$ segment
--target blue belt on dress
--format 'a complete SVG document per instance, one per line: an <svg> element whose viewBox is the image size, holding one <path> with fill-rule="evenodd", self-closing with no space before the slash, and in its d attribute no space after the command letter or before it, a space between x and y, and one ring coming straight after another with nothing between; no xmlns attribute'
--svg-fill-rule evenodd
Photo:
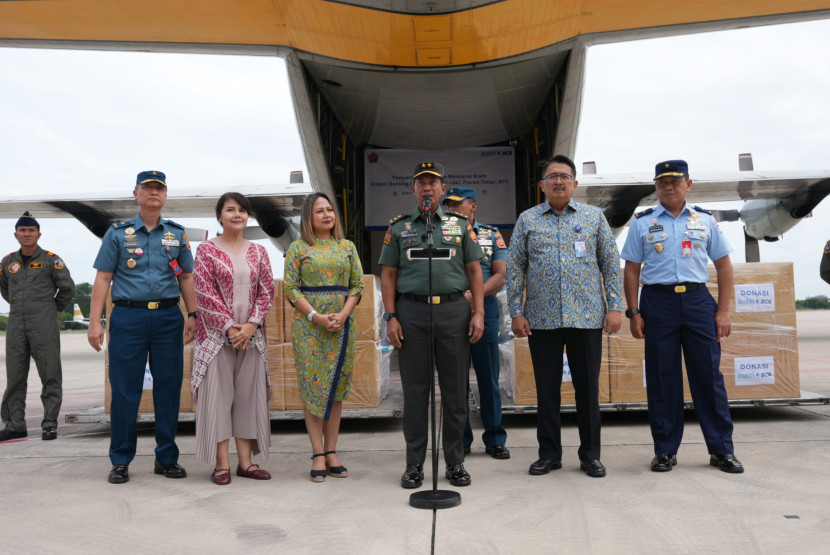
<svg viewBox="0 0 830 555"><path fill-rule="evenodd" d="M345 286L336 286L304 286L300 287L300 291L305 293L312 292L327 292L331 293L333 292L348 293L350 290L350 288Z"/></svg>
<svg viewBox="0 0 830 555"><path fill-rule="evenodd" d="M706 287L706 283L685 282L674 284L644 284L643 287L668 292L679 293L683 293L700 289Z"/></svg>

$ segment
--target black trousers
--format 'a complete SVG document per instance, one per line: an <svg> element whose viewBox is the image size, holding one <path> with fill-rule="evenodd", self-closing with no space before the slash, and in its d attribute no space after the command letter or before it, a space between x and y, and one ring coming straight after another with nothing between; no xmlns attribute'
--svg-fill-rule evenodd
<svg viewBox="0 0 830 555"><path fill-rule="evenodd" d="M560 410L564 347L567 347L567 355L575 391L580 445L578 453L580 459L599 459L601 447L600 436L601 425L598 399L600 366L602 347L602 329L561 328L550 330L533 329L528 341L534 372L538 402L537 425L537 438L539 445L539 458L561 460L562 455Z"/></svg>
<svg viewBox="0 0 830 555"><path fill-rule="evenodd" d="M440 399L443 409L443 423L441 435L446 464L457 464L464 462L463 435L468 413L467 387L469 363L469 336L470 307L465 298L433 306L435 364L440 388ZM399 354L399 363L404 399L403 430L406 443L406 464L423 464L427 451L430 380L433 376L429 363L429 305L401 297L397 302L396 307L404 338Z"/></svg>

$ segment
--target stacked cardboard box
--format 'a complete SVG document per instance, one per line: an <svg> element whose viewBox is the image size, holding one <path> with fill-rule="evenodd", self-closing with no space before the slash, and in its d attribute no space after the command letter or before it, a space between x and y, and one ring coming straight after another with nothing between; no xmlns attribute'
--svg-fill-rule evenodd
<svg viewBox="0 0 830 555"><path fill-rule="evenodd" d="M518 405L533 405L537 404L536 386L532 362L527 338L518 338L511 341L513 353L512 363L508 363L500 370L509 376L514 402ZM561 390L561 404L575 404L575 392L570 377L570 370L565 356L563 363L563 380ZM600 366L599 387L599 402L604 403L609 401L609 382L608 365L604 355Z"/></svg>

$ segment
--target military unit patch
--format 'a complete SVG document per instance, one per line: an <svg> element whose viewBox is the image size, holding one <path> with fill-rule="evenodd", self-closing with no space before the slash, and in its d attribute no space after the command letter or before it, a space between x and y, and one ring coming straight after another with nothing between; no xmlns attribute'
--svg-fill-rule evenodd
<svg viewBox="0 0 830 555"><path fill-rule="evenodd" d="M825 245L824 250L824 254L830 254L830 239Z"/></svg>
<svg viewBox="0 0 830 555"><path fill-rule="evenodd" d="M53 268L57 270L61 270L65 268L65 264L63 262L60 258L56 258L53 262Z"/></svg>

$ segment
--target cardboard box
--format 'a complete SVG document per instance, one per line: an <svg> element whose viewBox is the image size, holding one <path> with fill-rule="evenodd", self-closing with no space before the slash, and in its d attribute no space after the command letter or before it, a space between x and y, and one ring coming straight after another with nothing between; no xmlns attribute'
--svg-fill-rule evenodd
<svg viewBox="0 0 830 555"><path fill-rule="evenodd" d="M271 385L271 397L269 401L269 411L280 411L285 410L285 403L283 379L283 344L272 345L269 343L267 347L267 355Z"/></svg>
<svg viewBox="0 0 830 555"><path fill-rule="evenodd" d="M535 378L527 338L518 338L513 340L513 363L502 370L507 372L510 376L513 398L516 405L537 405L537 399ZM599 384L599 403L605 403L609 401L610 389L607 359L604 348L600 367ZM572 384L568 379L569 368L563 367L563 381L561 391L561 404L575 404L575 392Z"/></svg>
<svg viewBox="0 0 830 555"><path fill-rule="evenodd" d="M796 330L792 328L784 330L773 326L765 328L758 327L749 331L734 331L730 336L722 341L721 367L729 399L787 398L800 396L800 385L799 362Z"/></svg>
<svg viewBox="0 0 830 555"><path fill-rule="evenodd" d="M374 341L356 341L355 355L350 392L348 398L343 404L343 408L374 408L378 406L388 392L391 355L391 348L380 344ZM287 343L281 346L283 350L283 382L285 405L285 410L300 410L304 408L300 398L292 345Z"/></svg>
<svg viewBox="0 0 830 555"><path fill-rule="evenodd" d="M609 373L610 387L609 399L611 403L642 402L647 402L644 356L644 340L634 339L627 330L624 335L621 329L621 333L606 336L606 348ZM682 369L683 374L684 400L691 401L691 395L684 363Z"/></svg>

